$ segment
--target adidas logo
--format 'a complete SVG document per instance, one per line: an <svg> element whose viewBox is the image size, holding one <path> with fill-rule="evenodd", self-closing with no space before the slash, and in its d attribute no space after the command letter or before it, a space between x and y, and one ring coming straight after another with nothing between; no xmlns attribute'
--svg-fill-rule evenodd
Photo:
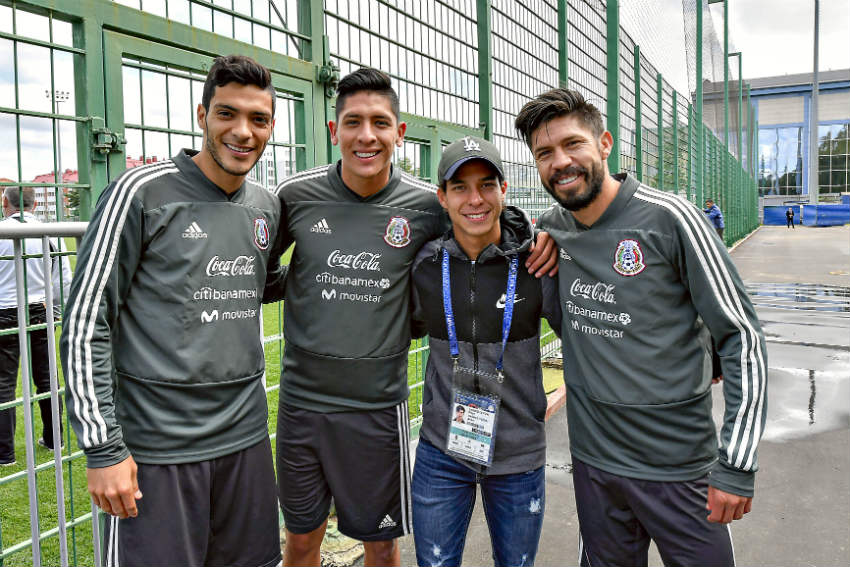
<svg viewBox="0 0 850 567"><path fill-rule="evenodd" d="M183 231L182 236L185 239L203 239L208 238L208 234L201 229L197 222L194 221Z"/></svg>
<svg viewBox="0 0 850 567"><path fill-rule="evenodd" d="M311 232L323 234L332 234L332 231L327 222L325 218L322 219L313 225L310 230Z"/></svg>
<svg viewBox="0 0 850 567"><path fill-rule="evenodd" d="M378 527L378 530L397 526L397 523L388 515L386 515L380 523Z"/></svg>

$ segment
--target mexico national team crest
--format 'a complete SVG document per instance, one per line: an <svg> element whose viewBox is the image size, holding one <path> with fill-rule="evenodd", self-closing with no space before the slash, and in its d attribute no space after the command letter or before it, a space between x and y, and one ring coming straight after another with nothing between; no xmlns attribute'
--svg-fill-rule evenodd
<svg viewBox="0 0 850 567"><path fill-rule="evenodd" d="M411 241L411 230L408 219L396 216L391 218L386 228L384 239L386 243L395 248L400 248L408 245Z"/></svg>
<svg viewBox="0 0 850 567"><path fill-rule="evenodd" d="M268 248L270 241L270 236L268 224L265 218L256 218L254 221L254 241L256 246L261 250L265 250Z"/></svg>
<svg viewBox="0 0 850 567"><path fill-rule="evenodd" d="M644 256L639 244L636 240L630 239L624 239L619 242L615 254L615 260L613 267L616 272L624 276L634 276L640 273L645 269Z"/></svg>

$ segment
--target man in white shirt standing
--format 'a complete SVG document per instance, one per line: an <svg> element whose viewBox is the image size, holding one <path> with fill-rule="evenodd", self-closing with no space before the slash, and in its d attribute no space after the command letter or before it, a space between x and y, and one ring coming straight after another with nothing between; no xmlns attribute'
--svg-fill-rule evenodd
<svg viewBox="0 0 850 567"><path fill-rule="evenodd" d="M14 400L16 388L20 354L18 334L0 335L0 403ZM41 256L26 259L26 283L30 325L46 323L45 288L43 261ZM16 329L19 325L18 319L15 265L13 260L0 260L0 330ZM5 219L0 224L41 222L32 214L35 204L34 188L10 186L5 189L2 200ZM38 393L50 392L50 385L47 329L38 329L29 332L32 376ZM0 411L0 466L10 466L16 464L14 441L16 423L15 408ZM61 297L66 297L70 287L71 273L67 257L53 257L52 279L54 304L59 304ZM54 448L51 406L51 400L47 398L39 401L43 427L39 444L50 450ZM42 239L29 238L24 241L24 254L29 255L42 255ZM0 240L0 256L13 256L13 240ZM48 253L58 251L57 243L53 242ZM60 438L58 445L63 445Z"/></svg>

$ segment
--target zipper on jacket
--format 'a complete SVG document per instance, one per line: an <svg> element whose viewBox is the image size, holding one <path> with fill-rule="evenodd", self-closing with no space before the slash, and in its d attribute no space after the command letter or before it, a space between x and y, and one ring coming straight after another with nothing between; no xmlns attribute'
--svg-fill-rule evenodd
<svg viewBox="0 0 850 567"><path fill-rule="evenodd" d="M471 338L473 355L473 369L477 371L479 366L478 358L477 337L475 294L476 281L476 260L471 260L470 264L470 310L472 318L472 323L471 328L472 334ZM480 381L476 372L474 385L476 392L480 392Z"/></svg>

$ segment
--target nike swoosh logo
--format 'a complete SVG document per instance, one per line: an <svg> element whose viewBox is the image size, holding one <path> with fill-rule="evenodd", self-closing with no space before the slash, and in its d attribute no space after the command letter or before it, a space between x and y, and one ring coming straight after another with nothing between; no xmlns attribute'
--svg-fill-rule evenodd
<svg viewBox="0 0 850 567"><path fill-rule="evenodd" d="M506 298L504 294L503 294L498 301L496 305L497 309L504 309L506 304ZM514 300L514 304L515 304L524 300L526 298L517 297L515 296Z"/></svg>

